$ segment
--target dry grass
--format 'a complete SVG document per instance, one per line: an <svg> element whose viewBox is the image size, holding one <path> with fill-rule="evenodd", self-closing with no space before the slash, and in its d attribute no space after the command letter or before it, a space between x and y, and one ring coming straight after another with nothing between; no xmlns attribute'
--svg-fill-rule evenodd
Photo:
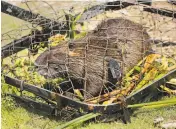
<svg viewBox="0 0 176 129"><path fill-rule="evenodd" d="M100 15L92 19L87 24L87 28L90 30L94 29L99 22L104 19L107 18L123 17L131 20L135 22L142 23L146 28L152 39L153 38L172 41L176 42L176 35L175 37L176 29L176 23L175 19L170 18L145 12L141 13L139 10L140 6L134 6L132 7L128 7L127 9L123 9L119 11L107 12L106 15ZM61 124L55 119L51 119L46 115L38 113L29 111L21 107L12 106L14 102L12 101L7 102L7 99L5 98L6 101L2 100L2 129L10 129L14 128L19 129L42 129L40 128L47 129L53 128ZM153 110L148 110L142 111L140 110L135 112L132 117L132 123L125 125L120 122L106 123L91 123L87 124L79 128L86 129L99 129L99 128L103 129L112 128L117 129L115 128L124 129L151 129L156 128L152 124L155 117L160 116L164 117L167 120L172 119L176 119L176 112L175 107L169 107ZM15 18L13 18L2 13L2 33L8 32L8 31L19 28L22 25L26 24L30 26L28 23ZM159 52L164 53L169 55L172 54L176 57L176 47L158 48L153 47ZM48 15L47 11L49 7L46 4L45 8L41 8L38 4L30 3L37 13L39 7L40 9L39 13L43 14L46 16ZM170 4L163 2L159 2L154 4L154 6L176 10L175 6L171 6ZM69 8L73 5L69 2L69 7L67 2L62 2L61 6L65 8ZM19 36L14 36L14 39L26 34L31 30L24 32L20 32ZM58 5L54 1L49 3L57 10ZM13 40L8 40L1 43L1 47L2 46ZM55 15L49 15L53 18L56 18ZM78 1L76 5L80 6L81 5ZM9 109L8 103L10 103L10 107ZM24 5L23 8L27 8Z"/></svg>

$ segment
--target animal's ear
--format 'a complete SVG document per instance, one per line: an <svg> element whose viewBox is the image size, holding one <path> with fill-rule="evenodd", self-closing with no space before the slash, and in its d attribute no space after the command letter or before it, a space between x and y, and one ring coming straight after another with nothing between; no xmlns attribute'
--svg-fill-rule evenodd
<svg viewBox="0 0 176 129"><path fill-rule="evenodd" d="M116 60L112 58L113 59L109 59L109 63L108 66L112 75L113 79L117 79L121 78L121 73L122 75L121 69L119 64Z"/></svg>
<svg viewBox="0 0 176 129"><path fill-rule="evenodd" d="M69 54L67 55L72 56L80 56L80 54L76 52L72 51L69 51Z"/></svg>

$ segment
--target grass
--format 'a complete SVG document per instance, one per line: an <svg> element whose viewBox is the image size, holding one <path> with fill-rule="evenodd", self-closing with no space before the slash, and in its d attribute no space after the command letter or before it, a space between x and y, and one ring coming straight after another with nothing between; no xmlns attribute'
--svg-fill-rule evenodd
<svg viewBox="0 0 176 129"><path fill-rule="evenodd" d="M173 107L162 108L153 110L139 110L135 112L131 118L131 123L129 124L123 124L123 123L119 121L120 122L104 123L90 123L84 127L80 127L80 129L112 129L144 129L154 129L158 127L154 127L153 123L154 119L160 116L162 116L166 121L171 119L174 120L176 119L176 111L175 109L176 107L173 106Z"/></svg>
<svg viewBox="0 0 176 129"><path fill-rule="evenodd" d="M2 39L1 46L3 46L11 42L15 39L17 39L21 38L21 37L26 35L29 34L30 30L31 29L27 29L27 26L30 27L32 26L30 24L26 22L16 18L3 13L1 13L2 21L1 25L2 27L1 26L2 35ZM10 35L12 37L10 38L7 36L9 35L6 35L6 33ZM21 28L20 27L25 29L22 30L18 29ZM11 30L16 30L14 31Z"/></svg>
<svg viewBox="0 0 176 129"><path fill-rule="evenodd" d="M43 112L33 110L26 107L26 108L23 107L19 105L15 102L14 101L11 97L4 97L6 98L2 98L2 129L43 129L48 129L53 128L56 124L57 126L59 122L53 119L46 114L42 113Z"/></svg>
<svg viewBox="0 0 176 129"><path fill-rule="evenodd" d="M60 127L58 126L64 123L55 117L52 117L40 111L37 111L27 107L24 108L17 103L10 97L3 97L2 100L2 129L13 129L11 128L18 129L53 129L51 128ZM123 124L120 120L118 121L113 122L109 123L105 123L97 122L99 121L87 123L82 126L76 127L79 129L109 129L107 128L114 129L142 129L140 128L147 129L157 129L157 127L154 127L153 122L155 118L159 117L163 117L165 121L174 120L176 120L176 106L171 106L169 107L153 109L141 109L134 111L131 117L131 123L127 124Z"/></svg>
<svg viewBox="0 0 176 129"><path fill-rule="evenodd" d="M27 108L25 108L19 105L13 100L9 97L4 97L3 96L1 105L2 107L2 117L1 115L2 121L2 129L51 129L56 127L60 125L62 122L58 120L57 119L37 111ZM113 122L111 123L91 122L83 125L83 126L77 128L84 129L118 129L147 129L151 129L158 128L153 126L153 121L156 117L161 116L167 121L168 120L176 120L176 106L170 106L170 107L154 109L141 109L134 112L131 118L132 123L128 124L124 124L120 121ZM18 29L21 25L27 24L30 25L28 23L18 19L12 17L5 14L1 13L3 18L2 19L2 29L1 27L2 33L4 33L14 29ZM2 43L1 46L2 46L11 41L9 40ZM21 32L22 35L29 33L29 30L25 32Z"/></svg>

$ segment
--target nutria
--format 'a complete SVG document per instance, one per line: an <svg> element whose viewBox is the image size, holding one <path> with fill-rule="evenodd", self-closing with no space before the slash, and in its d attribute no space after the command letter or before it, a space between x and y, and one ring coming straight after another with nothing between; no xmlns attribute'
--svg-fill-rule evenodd
<svg viewBox="0 0 176 129"><path fill-rule="evenodd" d="M110 19L103 21L98 25L96 29L88 33L85 37L75 40L71 41L68 43L62 43L57 46L48 49L40 55L38 57L35 62L35 65L38 66L38 72L42 75L49 78L64 77L68 78L73 82L76 80L80 87L78 87L78 84L74 85L75 88L85 89L87 93L91 94L93 96L98 96L103 89L108 89L108 85L115 86L119 78L121 78L121 70L123 75L127 71L141 60L144 55L146 51L150 49L149 36L144 28L139 24L133 22L129 20L121 18L117 18L115 19ZM111 66L113 68L108 68Z"/></svg>

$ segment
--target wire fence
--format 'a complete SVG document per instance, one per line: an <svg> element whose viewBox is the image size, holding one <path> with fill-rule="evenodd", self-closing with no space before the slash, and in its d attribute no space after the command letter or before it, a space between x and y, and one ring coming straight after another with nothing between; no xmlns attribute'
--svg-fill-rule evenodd
<svg viewBox="0 0 176 129"><path fill-rule="evenodd" d="M153 79L159 75L158 71L165 71L164 74L173 69L172 64L176 59L176 35L176 23L175 16L176 6L168 2L153 2L151 6L144 2L124 3L124 1L110 2L106 5L105 2L61 1L25 1L21 2L13 2L14 6L3 3L4 11L10 15L2 14L2 74L14 77L23 80L28 83L50 90L71 98L77 101L82 101L87 103L104 104L118 103L121 97L125 97L132 93L135 87L139 87L141 79L145 80L145 84L149 84L152 78L144 78L146 62L143 62L138 65L141 60L145 60L148 55L156 55L149 58L158 58L154 64L150 62L153 66L149 69L152 71ZM128 81L126 77L130 70L135 68L135 71ZM123 94L121 90L128 87ZM158 66L159 63L164 65ZM151 13L156 10L156 13ZM11 45L6 44L11 42ZM149 11L144 11L148 9Z"/></svg>

